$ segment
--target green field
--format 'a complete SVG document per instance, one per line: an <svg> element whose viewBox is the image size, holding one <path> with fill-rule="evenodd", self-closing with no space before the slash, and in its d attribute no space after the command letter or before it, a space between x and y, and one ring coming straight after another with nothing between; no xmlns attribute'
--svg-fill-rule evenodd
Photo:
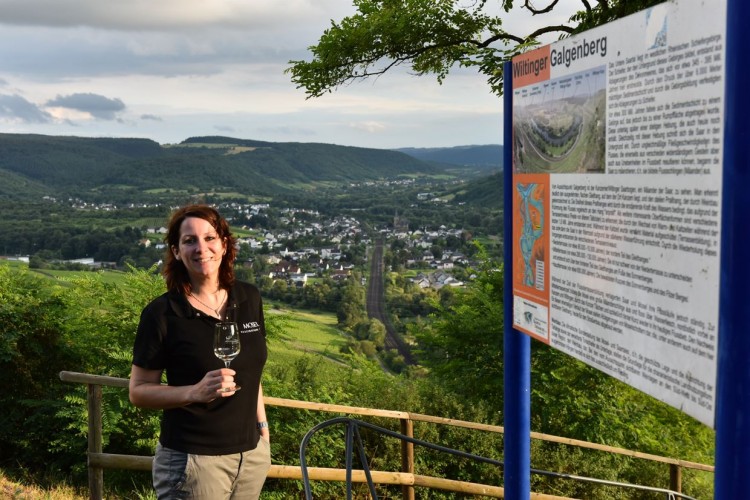
<svg viewBox="0 0 750 500"><path fill-rule="evenodd" d="M274 305L266 308L268 319L271 315L278 314L283 315L282 338L272 339L269 343L270 356L276 357L275 362L293 361L300 357L307 355L321 356L337 363L345 363L344 357L340 353L340 348L346 344L346 335L337 328L337 320L334 313L312 312L308 311L285 309Z"/></svg>
<svg viewBox="0 0 750 500"><path fill-rule="evenodd" d="M78 277L84 277L95 273L101 275L102 282L110 284L121 285L125 283L125 273L121 271L110 270L94 271L74 271L46 269L29 269L28 264L18 261L10 261L0 260L0 265L6 265L12 269L27 271L31 274L36 276L40 276L48 279L55 284L60 286L67 287L73 286L70 281Z"/></svg>
<svg viewBox="0 0 750 500"><path fill-rule="evenodd" d="M89 271L85 272L79 271L54 270L44 269L30 269L29 271L34 274L40 275L55 281L62 286L70 286L69 281L77 277L84 276L90 273L96 273L101 274L102 280L105 283L110 283L119 285L124 283L124 277L125 273L121 271L103 270L105 271Z"/></svg>

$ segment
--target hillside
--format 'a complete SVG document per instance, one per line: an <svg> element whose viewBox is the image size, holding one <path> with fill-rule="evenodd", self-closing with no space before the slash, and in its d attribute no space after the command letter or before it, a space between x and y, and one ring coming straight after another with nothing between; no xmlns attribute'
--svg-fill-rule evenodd
<svg viewBox="0 0 750 500"><path fill-rule="evenodd" d="M502 195L503 191L503 175L501 171L481 178L470 181L459 188L456 188L452 193L456 202L479 207L489 207L500 210L502 209L503 199Z"/></svg>
<svg viewBox="0 0 750 500"><path fill-rule="evenodd" d="M0 200L4 199L10 201L15 202L30 199L38 200L49 193L49 189L43 184L37 181L10 171L0 169Z"/></svg>
<svg viewBox="0 0 750 500"><path fill-rule="evenodd" d="M462 167L466 169L472 169L486 173L501 169L503 162L503 145L469 145L467 146L461 146L442 148L403 148L396 150L423 161L438 164Z"/></svg>
<svg viewBox="0 0 750 500"><path fill-rule="evenodd" d="M179 144L163 146L148 139L87 138L14 134L0 134L0 181L0 198L8 200L26 196L37 199L41 192L53 196L71 195L103 198L116 196L125 199L140 199L150 190L162 192L167 189L177 193L233 192L247 195L270 196L339 183L367 181L407 176L429 176L443 174L444 169L396 151L349 147L314 143L273 143L226 137L192 137Z"/></svg>

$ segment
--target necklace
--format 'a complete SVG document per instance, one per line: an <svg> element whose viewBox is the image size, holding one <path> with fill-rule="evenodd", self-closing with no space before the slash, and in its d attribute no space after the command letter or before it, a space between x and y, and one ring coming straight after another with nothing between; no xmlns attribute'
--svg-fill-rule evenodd
<svg viewBox="0 0 750 500"><path fill-rule="evenodd" d="M216 317L221 318L220 311L224 304L226 299L225 295L219 303L219 307L215 309L207 304L201 300L190 291L189 296L193 298L202 305L208 309L214 312Z"/></svg>

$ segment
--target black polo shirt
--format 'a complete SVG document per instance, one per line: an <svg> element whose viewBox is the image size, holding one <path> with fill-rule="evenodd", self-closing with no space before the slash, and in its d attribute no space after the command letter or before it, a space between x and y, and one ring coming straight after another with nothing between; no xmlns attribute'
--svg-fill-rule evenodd
<svg viewBox="0 0 750 500"><path fill-rule="evenodd" d="M255 449L260 435L256 427L258 391L263 368L267 358L264 321L261 296L257 288L250 284L237 281L229 293L227 317L239 325L241 340L241 351L229 366L236 371L235 381L243 388L232 396L217 399L208 404L196 403L178 408L164 410L161 425L160 443L166 447L189 453L207 455L223 455ZM192 385L198 383L208 371L223 367L224 363L215 356L213 350L213 337L214 325L218 320L194 308L181 293L168 292L153 300L142 312L133 349L133 364L145 369L166 371L167 383L174 386Z"/></svg>

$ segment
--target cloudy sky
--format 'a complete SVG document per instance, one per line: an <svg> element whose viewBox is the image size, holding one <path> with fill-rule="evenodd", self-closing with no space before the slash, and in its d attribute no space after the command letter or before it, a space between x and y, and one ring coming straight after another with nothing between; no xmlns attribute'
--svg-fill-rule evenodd
<svg viewBox="0 0 750 500"><path fill-rule="evenodd" d="M355 12L349 0L0 0L0 133L150 138L163 144L179 142L191 136L218 135L270 141L320 142L373 148L440 147L473 144L497 144L502 142L502 101L490 93L484 77L475 72L454 71L441 86L432 76L414 77L404 70L342 88L321 98L306 100L304 91L296 89L284 72L290 60L311 59L306 47L315 44L332 19L337 21ZM509 31L524 33L527 26L564 23L580 2L564 0L556 15L533 18L526 12L517 12L504 24Z"/></svg>

